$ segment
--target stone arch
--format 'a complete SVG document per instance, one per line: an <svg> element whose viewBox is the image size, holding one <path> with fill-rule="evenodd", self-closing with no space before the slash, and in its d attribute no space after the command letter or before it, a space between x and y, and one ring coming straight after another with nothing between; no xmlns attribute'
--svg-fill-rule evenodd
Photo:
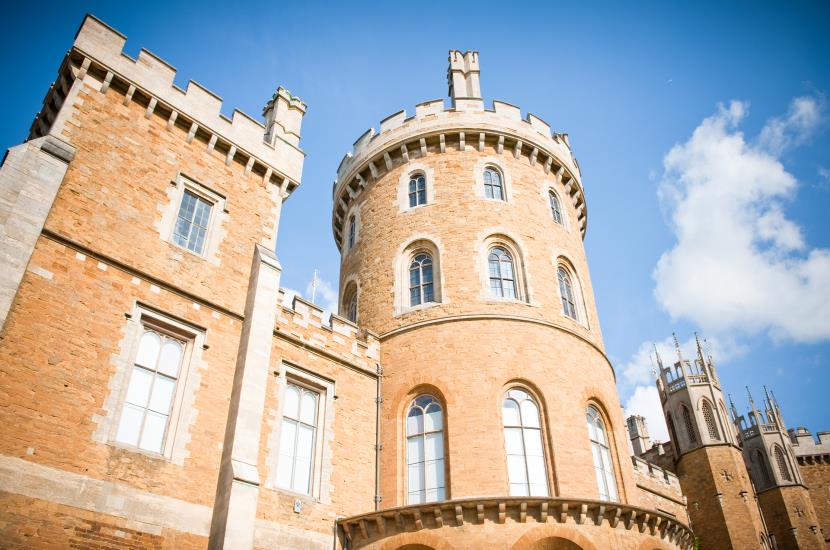
<svg viewBox="0 0 830 550"><path fill-rule="evenodd" d="M428 532L423 530L415 532L399 533L384 540L382 544L378 546L377 550L455 550L455 547L443 538Z"/></svg>
<svg viewBox="0 0 830 550"><path fill-rule="evenodd" d="M495 248L501 248L507 251L511 258L513 263L514 277L516 297L514 301L526 303L531 303L531 292L528 277L527 255L524 247L516 238L504 231L496 229L491 232L482 240L480 264L480 275L485 299L494 299L490 292L489 269L489 254Z"/></svg>
<svg viewBox="0 0 830 550"><path fill-rule="evenodd" d="M558 524L545 524L530 530L522 536L511 546L511 550L597 550L597 546L584 534L570 527Z"/></svg>
<svg viewBox="0 0 830 550"><path fill-rule="evenodd" d="M641 543L635 550L668 550L676 548L676 547L654 538L649 538Z"/></svg>
<svg viewBox="0 0 830 550"><path fill-rule="evenodd" d="M559 254L555 259L554 263L557 278L556 285L557 290L559 290L558 275L560 269L564 270L571 280L576 301L577 318L573 320L586 328L590 328L588 312L588 307L585 298L583 279L572 261L565 254ZM559 294L561 299L561 290Z"/></svg>
<svg viewBox="0 0 830 550"><path fill-rule="evenodd" d="M411 235L398 249L393 259L394 281L394 315L397 316L418 309L435 306L444 303L448 303L448 299L445 294L444 275L442 267L442 258L443 246L441 240L436 236L423 233ZM409 288L409 267L412 259L420 252L427 253L431 257L433 268L433 283L434 301L414 306L410 305Z"/></svg>

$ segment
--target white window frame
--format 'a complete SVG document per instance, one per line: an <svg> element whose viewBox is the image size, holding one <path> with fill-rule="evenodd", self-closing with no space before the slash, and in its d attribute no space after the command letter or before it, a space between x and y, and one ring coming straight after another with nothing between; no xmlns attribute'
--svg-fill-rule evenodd
<svg viewBox="0 0 830 550"><path fill-rule="evenodd" d="M192 405L201 376L192 374L201 365L201 352L205 346L205 330L178 319L145 305L136 303L130 316L125 339L129 344L122 350L116 374L111 384L114 390L107 399L103 408L110 413L103 419L95 419L100 424L94 439L105 442L110 445L157 458L164 458L181 465L187 456L185 445L189 442L188 423L195 418L195 410ZM145 331L145 327L181 341L184 345L179 376L177 381L161 454L119 441L117 435L141 338Z"/></svg>
<svg viewBox="0 0 830 550"><path fill-rule="evenodd" d="M482 299L487 302L494 303L502 303L531 304L531 290L527 272L525 270L525 256L517 241L503 232L492 233L481 242L479 261L480 271L480 279L482 291ZM513 261L514 277L516 289L516 297L514 298L496 296L491 292L489 270L489 257L492 250L497 247L504 248L510 255Z"/></svg>
<svg viewBox="0 0 830 550"><path fill-rule="evenodd" d="M265 486L276 491L296 496L304 500L331 503L331 460L330 443L333 438L332 428L333 423L335 387L333 381L294 365L283 362L280 367L277 388L278 395L276 406L269 414L274 428L268 440L268 474ZM285 392L289 383L316 392L318 396L318 404L315 439L310 478L310 492L304 493L277 485L280 438L283 425Z"/></svg>
<svg viewBox="0 0 830 550"><path fill-rule="evenodd" d="M512 180L510 172L505 165L502 158L495 156L488 156L479 159L474 167L474 184L473 195L478 198L484 200L497 204L507 204L512 202ZM492 169L496 171L501 175L503 199L491 198L486 196L484 177L484 172L488 169Z"/></svg>
<svg viewBox="0 0 830 550"><path fill-rule="evenodd" d="M431 502L439 502L447 499L449 484L447 465L447 427L446 406L438 396L432 393L426 392L418 394L409 400L409 404L404 412L404 446L405 484L404 491L406 504L423 504ZM409 481L410 483L409 443L410 439L419 438L423 441L422 450L426 452L426 438L428 434L439 433L442 447L441 462L443 477L443 486L434 488L437 492L440 488L442 498L435 500L426 500L426 494L428 490L426 486L426 458L425 453L420 462L422 466L418 471L419 475L424 482L421 490L424 494L424 501L410 502ZM426 431L426 427L420 432L410 435L408 423L409 413L416 404L416 401L423 397L429 397L440 407L441 417L441 430Z"/></svg>
<svg viewBox="0 0 830 550"><path fill-rule="evenodd" d="M222 194L195 180L180 172L171 183L171 189L168 193L170 204L164 209L162 219L159 227L162 238L177 250L181 250L198 257L207 259L213 263L219 264L217 252L219 244L224 237L225 231L222 227L223 223L228 217L227 198ZM199 253L175 242L174 234L178 216L186 191L210 204L211 209L202 249Z"/></svg>
<svg viewBox="0 0 830 550"><path fill-rule="evenodd" d="M620 502L619 485L617 482L617 475L615 464L612 442L609 434L608 423L599 408L595 404L590 404L585 408L586 420L586 424L589 434L589 442L591 446L591 450L593 466L595 471L600 470L603 476L603 481L607 490L609 490L608 494L603 494L603 489L598 478L597 481L600 500L614 502ZM604 442L593 439L591 435L590 423L593 421L586 419L593 411L601 424L604 438ZM597 456L595 453L595 448L599 448L600 464L597 464ZM606 458L610 463L605 463Z"/></svg>
<svg viewBox="0 0 830 550"><path fill-rule="evenodd" d="M550 497L550 490L544 424L542 407L539 400L528 388L521 386L509 387L502 395L501 408L502 429L504 441L504 452L508 483L508 495L520 497ZM536 431L540 442L545 494L532 494L530 477L531 469L528 457L527 445L528 441L528 431ZM522 456L525 478L524 482L511 481L510 477L509 456ZM507 436L508 430L519 430L521 436L522 454L508 454ZM518 404L519 423L507 425L504 416L505 403L508 399ZM529 401L536 407L536 420L539 426L533 426L524 417L524 413L521 409L521 401ZM518 493L514 495L513 490L513 485L524 485L528 493L523 495ZM520 401L515 396L510 394L516 390L524 393L526 397Z"/></svg>
<svg viewBox="0 0 830 550"><path fill-rule="evenodd" d="M398 251L395 263L395 275L394 316L398 316L411 312L438 306L449 302L444 293L444 283L442 265L442 245L440 240L430 235L423 234L412 235ZM432 260L433 292L433 301L427 302L412 306L410 298L410 266L414 258L422 253L428 254Z"/></svg>
<svg viewBox="0 0 830 550"><path fill-rule="evenodd" d="M431 166L416 161L406 164L406 170L401 173L398 181L397 196L398 208L399 212L414 212L429 206L435 203L435 194L434 183L435 179L434 170ZM425 179L426 189L426 202L423 204L418 204L414 206L410 206L409 199L409 184L410 180L422 174Z"/></svg>

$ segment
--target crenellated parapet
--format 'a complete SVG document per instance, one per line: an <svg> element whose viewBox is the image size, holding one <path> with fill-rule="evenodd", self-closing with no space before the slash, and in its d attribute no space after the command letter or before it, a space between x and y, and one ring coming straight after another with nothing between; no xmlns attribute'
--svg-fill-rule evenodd
<svg viewBox="0 0 830 550"><path fill-rule="evenodd" d="M286 292L281 288L278 301L281 306L276 318L275 335L303 347L349 366L373 375L377 374L377 367L380 360L380 342L377 336L370 331L361 329L354 323L335 314L331 314L326 320L325 311L316 304L295 295L289 304L285 303Z"/></svg>
<svg viewBox="0 0 830 550"><path fill-rule="evenodd" d="M631 456L635 474L635 478L640 477L661 482L669 489L677 494L680 499L682 496L682 491L678 477L673 473L643 459L638 457Z"/></svg>
<svg viewBox="0 0 830 550"><path fill-rule="evenodd" d="M513 155L515 159L523 158L531 165L536 165L546 174L552 173L563 190L563 195L569 197L577 212L578 226L584 237L587 224L587 208L578 164L571 151L567 134L553 132L549 124L530 112L523 118L520 108L502 101L493 101L491 109L484 109L482 99L474 98L457 101L454 107L446 107L443 99L429 101L416 105L413 116L402 110L387 117L380 122L379 129L371 128L356 140L352 151L344 156L338 168L333 190L333 230L336 243L341 246L346 216L352 204L366 187L396 167L430 154L439 154L451 150L461 150L494 148L499 155Z"/></svg>
<svg viewBox="0 0 830 550"><path fill-rule="evenodd" d="M788 434L790 438L796 458L802 465L805 461L812 462L819 462L830 463L830 432L817 432L815 436L808 430L802 427L788 429Z"/></svg>
<svg viewBox="0 0 830 550"><path fill-rule="evenodd" d="M103 93L112 90L123 95L123 103L136 102L146 108L145 117L160 116L166 120L168 130L181 129L188 142L203 142L208 153L220 152L228 164L237 163L244 167L246 175L252 172L262 176L265 182L279 185L286 195L299 185L305 153L299 147L301 121L306 109L305 103L280 87L264 109L265 124L237 109L229 119L222 113L222 98L191 79L184 90L175 85L176 69L143 48L135 60L123 51L126 37L93 16L87 14L51 88L45 97L43 107L31 127L29 139L52 133L59 134L60 128L53 128L75 82L85 81Z"/></svg>

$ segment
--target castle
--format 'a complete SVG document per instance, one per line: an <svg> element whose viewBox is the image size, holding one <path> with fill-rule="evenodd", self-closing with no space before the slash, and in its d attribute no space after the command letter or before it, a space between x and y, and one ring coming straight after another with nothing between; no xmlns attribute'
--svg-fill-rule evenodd
<svg viewBox="0 0 830 550"><path fill-rule="evenodd" d="M391 115L358 138L338 168L333 190L332 229L341 254L340 313L331 315L298 296L286 302L276 248L281 208L301 182L304 153L299 145L305 104L282 87L266 102L262 122L238 111L226 118L219 97L191 80L184 90L174 85L175 69L145 49L134 60L121 51L127 38L92 16L86 16L25 142L9 150L0 169L0 242L4 257L0 285L0 548L345 549L690 549L699 541L703 548L821 548L830 529L827 490L830 441L815 442L804 429L788 433L774 398L732 425L711 358L683 359L661 370L658 383L673 441L651 446L642 418L623 419L612 363L606 357L583 244L588 213L579 167L565 134L555 132L540 118L499 100L486 108L481 96L478 53L450 51L448 75L450 106L437 99Z"/></svg>

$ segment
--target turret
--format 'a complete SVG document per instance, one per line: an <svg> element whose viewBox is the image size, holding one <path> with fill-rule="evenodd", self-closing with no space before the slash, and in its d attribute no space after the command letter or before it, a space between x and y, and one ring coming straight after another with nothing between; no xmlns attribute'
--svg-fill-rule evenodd
<svg viewBox="0 0 830 550"><path fill-rule="evenodd" d="M638 415L633 415L628 417L627 422L627 426L632 447L633 452L635 456L639 456L650 449L651 445L645 418Z"/></svg>
<svg viewBox="0 0 830 550"><path fill-rule="evenodd" d="M299 144L302 120L306 110L306 104L299 98L293 95L286 89L279 86L271 99L267 102L263 110L266 131L265 138L266 142L273 145L276 139L280 138L295 146Z"/></svg>
<svg viewBox="0 0 830 550"><path fill-rule="evenodd" d="M474 51L461 52L457 50L451 50L449 54L448 81L448 93L452 101L453 108L458 108L462 105L479 109L483 109L483 104L480 87L480 74L478 58L478 52Z"/></svg>

